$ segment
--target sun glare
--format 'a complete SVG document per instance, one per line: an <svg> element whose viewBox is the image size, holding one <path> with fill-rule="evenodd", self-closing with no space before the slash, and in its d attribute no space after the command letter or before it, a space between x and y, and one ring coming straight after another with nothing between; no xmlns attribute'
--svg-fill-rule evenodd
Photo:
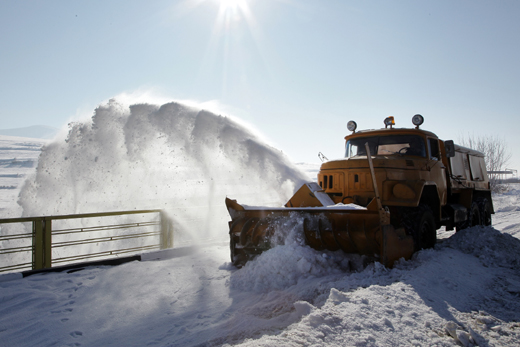
<svg viewBox="0 0 520 347"><path fill-rule="evenodd" d="M245 6L246 0L218 0L220 4L221 9L224 10L235 10L238 8L242 8Z"/></svg>
<svg viewBox="0 0 520 347"><path fill-rule="evenodd" d="M257 48L259 59L263 59L262 45L263 41L261 32L256 22L251 6L255 4L255 0L185 0L186 3L190 4L194 7L207 4L215 14L215 20L210 32L209 42L203 57L198 78L203 79L205 75L217 76L222 82L221 97L227 96L229 88L243 88L247 83L247 75L251 69L248 64L257 57L252 57L251 47Z"/></svg>

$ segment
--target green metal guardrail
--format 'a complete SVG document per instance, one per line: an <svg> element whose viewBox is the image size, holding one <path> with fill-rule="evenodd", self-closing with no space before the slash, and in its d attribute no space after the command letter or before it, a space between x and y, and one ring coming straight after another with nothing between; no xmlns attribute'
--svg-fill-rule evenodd
<svg viewBox="0 0 520 347"><path fill-rule="evenodd" d="M105 258L125 254L156 249L165 249L173 247L173 230L172 225L163 210L156 209L152 210L139 210L115 212L33 217L0 219L0 225L15 223L32 223L32 232L20 233L8 235L0 235L0 255L27 253L32 252L32 260L9 265L0 264L0 273L31 268L35 270L49 268L54 264L72 263L76 261L95 258ZM133 215L146 215L148 214L159 214L159 220L137 222L99 226L91 226L53 230L53 221ZM118 241L133 239L144 239L147 238L159 238L159 243L140 246L121 248L52 258L53 250L76 246L105 244L110 243L114 244ZM30 240L29 245L9 247L9 242L17 240ZM81 237L70 240L52 241L61 238L65 235L74 235L75 233ZM131 233L115 234L114 231L122 231L122 229ZM100 235L92 238L92 234L104 232ZM82 238L81 234L89 236Z"/></svg>

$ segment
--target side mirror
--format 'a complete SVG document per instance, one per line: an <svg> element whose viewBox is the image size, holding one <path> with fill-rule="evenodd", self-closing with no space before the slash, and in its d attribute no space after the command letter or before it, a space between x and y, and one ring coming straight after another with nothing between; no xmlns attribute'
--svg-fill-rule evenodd
<svg viewBox="0 0 520 347"><path fill-rule="evenodd" d="M444 142L446 153L446 155L449 159L450 158L455 156L455 146L453 140L449 140Z"/></svg>

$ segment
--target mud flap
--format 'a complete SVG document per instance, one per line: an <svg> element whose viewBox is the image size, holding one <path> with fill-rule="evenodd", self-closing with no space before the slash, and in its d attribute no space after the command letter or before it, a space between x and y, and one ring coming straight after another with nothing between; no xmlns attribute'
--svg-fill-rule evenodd
<svg viewBox="0 0 520 347"><path fill-rule="evenodd" d="M387 267L391 268L398 259L403 258L407 260L410 259L414 252L414 246L413 237L406 234L403 228L396 229L391 225L381 225L382 236L381 263Z"/></svg>

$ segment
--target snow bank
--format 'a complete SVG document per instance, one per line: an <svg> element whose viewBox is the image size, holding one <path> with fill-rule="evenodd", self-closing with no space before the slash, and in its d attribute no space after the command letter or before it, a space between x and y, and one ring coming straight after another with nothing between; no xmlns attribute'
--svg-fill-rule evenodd
<svg viewBox="0 0 520 347"><path fill-rule="evenodd" d="M98 107L90 121L70 124L70 132L65 140L52 142L43 148L35 176L28 179L21 191L18 203L23 207L23 216L66 214L156 208L163 208L175 220L177 240L194 238L186 232L196 227L198 240L225 235L229 218L223 202L226 195L249 203L280 205L286 201L306 178L304 173L295 168L281 152L267 145L247 129L228 118L174 102L161 105L147 104L136 104L127 106L113 99Z"/></svg>
<svg viewBox="0 0 520 347"><path fill-rule="evenodd" d="M285 289L297 284L301 281L309 278L320 277L333 274L339 274L362 269L364 257L359 255L347 255L340 251L335 252L327 251L316 251L305 244L303 229L303 218L296 214L292 214L290 218L275 226L275 231L271 241L272 248L264 252L248 263L239 271L233 273L230 278L231 287L236 289L263 292Z"/></svg>
<svg viewBox="0 0 520 347"><path fill-rule="evenodd" d="M71 345L96 346L113 345L138 346L150 345L169 346L462 346L518 346L520 339L520 276L516 268L499 266L500 260L489 261L486 266L479 254L490 254L517 249L519 240L506 237L490 228L470 228L465 233L460 232L431 249L418 252L411 261L402 261L393 269L388 269L377 263L373 263L358 271L342 270L337 258L329 259L329 266L319 258L323 253L305 249L294 233L289 231L285 243L275 248L287 250L284 258L277 252L271 253L272 260L258 258L239 270L228 265L229 249L226 243L203 247L161 260L134 262L115 267L90 267L78 272L50 273L0 281L0 339L8 345ZM319 263L310 267L285 264L298 258ZM489 243L486 235L494 235L502 241ZM466 245L474 238L475 251ZM248 285L246 281L255 281L255 276L264 278ZM513 247L505 247L502 240L512 243ZM287 263L274 264L275 257ZM291 230L296 231L299 225L296 221ZM283 282L292 273L295 278Z"/></svg>
<svg viewBox="0 0 520 347"><path fill-rule="evenodd" d="M520 265L520 240L508 234L503 233L491 227L487 227L475 226L477 227L468 228L454 234L451 238L446 241L445 246L455 248L465 253L474 255L486 266L496 266L517 269Z"/></svg>
<svg viewBox="0 0 520 347"><path fill-rule="evenodd" d="M347 345L380 346L474 346L492 345L517 346L519 341L518 324L520 305L518 299L520 284L516 260L519 255L520 240L501 233L490 227L482 228L476 227L456 234L433 249L419 251L412 260L399 262L394 269L387 269L377 263L371 264L361 271L320 271L317 276L306 275L297 266L280 263L270 266L273 273L268 281L280 284L282 278L299 277L292 285L286 280L286 288L281 292L286 298L293 296L294 312L304 312L302 318L279 331L269 331L259 338L247 338L237 346L343 346ZM247 266L231 275L231 284L240 277ZM261 265L255 264L256 275L267 276L260 271ZM253 282L255 273L251 272L249 280Z"/></svg>

